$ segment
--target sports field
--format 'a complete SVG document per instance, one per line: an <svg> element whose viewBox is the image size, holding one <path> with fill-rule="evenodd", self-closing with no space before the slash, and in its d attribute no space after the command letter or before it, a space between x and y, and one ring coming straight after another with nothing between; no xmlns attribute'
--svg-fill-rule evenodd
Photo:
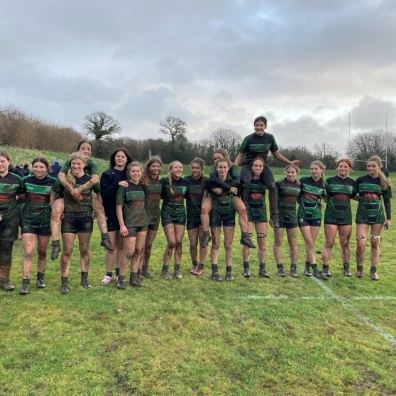
<svg viewBox="0 0 396 396"><path fill-rule="evenodd" d="M241 249L238 243L234 242L234 281L217 283L209 280L209 262L202 277L195 277L189 274L188 240L185 236L182 280L164 281L159 276L165 239L162 230L155 242L151 264L155 279L145 281L143 289L117 290L114 285L102 286L100 282L104 271L104 252L99 246L99 234L96 227L91 246L91 268L89 277L93 287L87 291L79 286L78 248L76 244L70 277L72 292L65 296L59 293L58 262L49 262L46 277L47 289L38 290L32 285L30 295L20 296L17 290L10 293L0 292L0 394L56 395L61 394L123 395L127 394L214 395L234 394L243 395L281 395L396 394L396 273L394 254L396 231L392 227L383 233L381 260L379 268L380 282L372 282L368 276L368 252L365 278L344 278L338 246L330 263L333 276L326 282L302 277L298 279L277 277L272 252L273 235L270 230L267 237L269 279L258 278L258 259L253 253L251 261L252 276L249 280L242 277ZM14 253L12 280L20 287L22 248L18 240ZM304 260L302 238L300 238L300 271ZM225 272L223 254L219 262L221 274ZM322 231L317 246L319 251L323 243ZM289 265L285 244L284 249L285 266Z"/></svg>

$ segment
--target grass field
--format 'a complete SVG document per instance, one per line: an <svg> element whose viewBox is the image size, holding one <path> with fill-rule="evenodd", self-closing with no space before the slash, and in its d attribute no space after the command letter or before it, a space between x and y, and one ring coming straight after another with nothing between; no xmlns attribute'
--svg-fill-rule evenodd
<svg viewBox="0 0 396 396"><path fill-rule="evenodd" d="M0 292L0 394L35 395L125 395L130 394L165 395L222 395L226 394L249 395L392 395L396 394L396 272L393 245L396 238L396 232L392 227L383 233L381 260L379 268L380 282L372 282L367 275L369 261L364 279L344 278L338 246L330 263L333 275L326 283L309 278L277 278L272 251L273 236L270 230L267 237L269 280L257 277L258 263L254 253L251 262L253 275L249 280L242 277L242 261L239 244L234 244L234 281L218 283L209 280L208 262L204 275L198 278L189 274L188 242L185 238L183 258L184 279L164 281L159 276L165 239L161 230L155 244L151 265L156 277L146 281L143 289L116 290L114 285L102 286L100 281L104 271L104 252L99 246L99 235L96 228L91 245L91 261L90 280L93 287L88 290L80 288L77 245L74 252L70 279L72 292L65 296L59 293L58 262L49 261L46 278L47 288L39 291L32 285L30 294L22 297L15 291L10 293ZM19 240L14 251L12 279L20 287L22 248ZM300 237L300 271L303 263L303 245ZM319 251L323 243L322 231L317 246ZM284 246L284 261L288 264L286 246ZM224 274L223 253L219 262ZM357 245L352 239L352 250Z"/></svg>

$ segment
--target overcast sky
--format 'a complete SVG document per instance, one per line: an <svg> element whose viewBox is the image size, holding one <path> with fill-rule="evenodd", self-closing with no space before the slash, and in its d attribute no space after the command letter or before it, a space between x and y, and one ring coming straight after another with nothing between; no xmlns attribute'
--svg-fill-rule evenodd
<svg viewBox="0 0 396 396"><path fill-rule="evenodd" d="M348 113L351 113L352 134L376 128L384 128L387 114L389 130L396 130L396 2L375 0L300 0L296 1L214 0L188 1L78 0L0 1L2 17L0 27L0 106L12 105L35 116L79 129L86 115L99 110L109 113L120 121L125 135L136 138L158 136L159 121L171 114L187 122L189 139L203 138L219 127L231 128L243 136L252 132L252 121L258 115L265 114L269 121L269 131L275 133L279 146L307 145L311 149L315 142L325 141L344 151L348 140Z"/></svg>

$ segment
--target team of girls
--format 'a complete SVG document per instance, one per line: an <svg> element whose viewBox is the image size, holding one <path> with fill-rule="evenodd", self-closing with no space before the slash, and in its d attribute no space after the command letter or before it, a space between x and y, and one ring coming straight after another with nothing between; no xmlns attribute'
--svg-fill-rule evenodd
<svg viewBox="0 0 396 396"><path fill-rule="evenodd" d="M220 280L218 261L221 232L223 228L226 265L226 280L232 280L232 247L236 214L238 207L242 234L243 276L250 277L249 255L254 230L257 238L260 277L267 277L265 239L267 231L265 192L268 187L262 177L266 163L260 156L251 163L246 205L238 199L240 180L225 150L215 150L213 170L208 178L203 175L204 162L198 157L191 162L191 175L183 178L183 165L175 160L168 166L168 176L160 178L162 163L159 157L150 158L144 170L138 162L133 162L125 149L118 149L111 156L109 169L102 174L99 185L94 163L89 158L90 150L82 144L77 152L71 155L63 177L56 180L48 175L49 166L45 158L37 157L32 162L32 174L22 179L9 172L10 158L7 153L0 153L0 287L8 291L15 287L9 282L13 243L18 237L18 201L23 202L21 230L24 253L21 294L28 294L34 253L38 253L37 287L45 288L46 252L50 235L57 235L57 225L52 229L51 208L62 202L61 229L63 245L61 260L61 292L69 292L68 277L70 259L76 234L79 238L81 285L88 288L89 244L93 226L94 200L101 204L97 214L102 210L106 225L101 227L102 241L107 240L112 247L106 251L106 271L102 284L112 283L114 266L116 267L117 287L123 290L128 263L131 263L129 283L136 287L142 286L142 276L153 277L148 270L152 246L161 220L167 242L163 255L162 275L163 279L182 278L181 266L182 246L186 223L190 243L191 271L193 275L202 275L207 254L206 216L208 215L212 241L210 253L212 269L211 278L216 281ZM285 228L290 250L290 275L297 278L297 227L301 231L305 244L305 262L304 275L327 279L330 275L329 261L338 231L345 276L351 276L349 243L352 230L351 198L359 201L356 217L357 229L356 276L363 277L363 259L368 231L371 231L371 258L370 275L373 280L378 280L379 245L382 228L389 226L391 217L390 204L391 192L389 180L381 173L381 159L375 155L367 161L367 174L354 181L348 176L353 164L349 158L341 158L336 165L337 175L324 180L324 165L319 161L312 161L310 168L311 176L298 178L299 169L294 162L286 166L286 177L276 183L278 219L274 227L274 244L273 249L279 276L286 276L282 261L281 246ZM315 254L315 244L322 220L322 199L327 202L324 218L325 243L322 252L323 270L319 271ZM168 267L173 254L174 258L173 275Z"/></svg>

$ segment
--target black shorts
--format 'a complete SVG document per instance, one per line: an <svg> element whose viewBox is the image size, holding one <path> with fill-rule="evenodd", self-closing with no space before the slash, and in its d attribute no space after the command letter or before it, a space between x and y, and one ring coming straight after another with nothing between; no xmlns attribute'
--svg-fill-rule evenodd
<svg viewBox="0 0 396 396"><path fill-rule="evenodd" d="M106 220L108 232L110 232L119 231L120 229L119 223L117 218L107 218Z"/></svg>
<svg viewBox="0 0 396 396"><path fill-rule="evenodd" d="M158 222L153 224L148 224L147 228L148 228L149 231L158 231L159 225L159 220L158 218Z"/></svg>
<svg viewBox="0 0 396 396"><path fill-rule="evenodd" d="M292 229L297 227L299 225L295 222L281 222L281 220L279 223L279 227L274 227L277 228L281 228Z"/></svg>
<svg viewBox="0 0 396 396"><path fill-rule="evenodd" d="M194 229L199 228L200 224L201 226L201 221L200 217L193 217L191 218L187 217L187 230L191 230Z"/></svg>
<svg viewBox="0 0 396 396"><path fill-rule="evenodd" d="M236 212L233 206L229 206L228 209L223 209L219 208L214 205L213 205L210 216L210 226L212 227L231 226L235 226L235 218Z"/></svg>
<svg viewBox="0 0 396 396"><path fill-rule="evenodd" d="M62 219L61 228L61 233L92 233L93 229L93 220L92 216L90 212L85 213L83 212L72 212L74 213L69 212L64 214L64 218Z"/></svg>
<svg viewBox="0 0 396 396"><path fill-rule="evenodd" d="M30 233L30 234L34 234L40 236L49 236L51 235L51 231L50 226L43 226L45 227L40 226L36 226L29 224L22 224L21 227L21 234Z"/></svg>
<svg viewBox="0 0 396 396"><path fill-rule="evenodd" d="M131 227L128 228L128 233L127 237L134 237L140 232L146 231L148 230L148 226L146 225L143 226Z"/></svg>
<svg viewBox="0 0 396 396"><path fill-rule="evenodd" d="M16 212L15 216L12 217L7 219L2 219L0 222L0 240L7 241L14 241L18 239L19 221L19 217L17 212Z"/></svg>
<svg viewBox="0 0 396 396"><path fill-rule="evenodd" d="M320 227L321 225L321 219L312 219L300 218L299 217L298 222L299 227L312 226Z"/></svg>

